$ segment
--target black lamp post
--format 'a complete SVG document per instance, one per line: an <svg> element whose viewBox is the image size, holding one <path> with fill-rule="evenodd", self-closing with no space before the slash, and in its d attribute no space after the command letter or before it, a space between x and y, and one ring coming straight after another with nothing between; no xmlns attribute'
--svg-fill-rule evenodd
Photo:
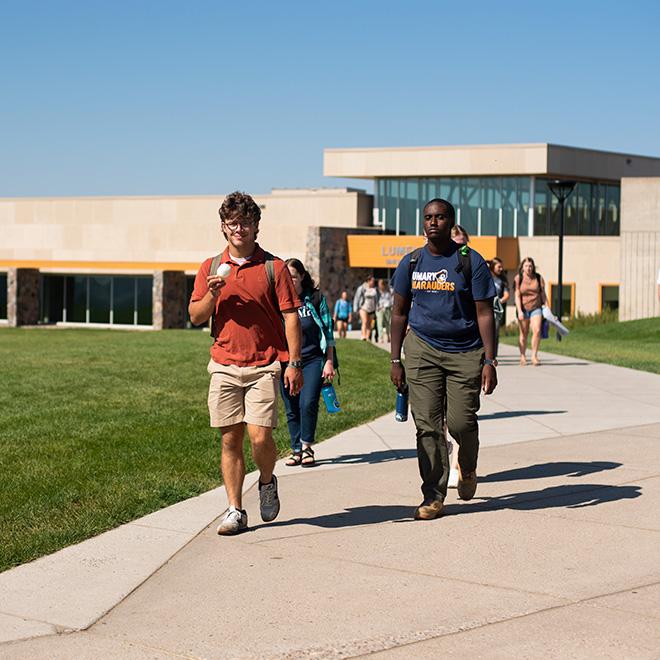
<svg viewBox="0 0 660 660"><path fill-rule="evenodd" d="M563 309L563 251L565 201L573 191L576 185L576 181L570 180L553 180L548 185L552 193L557 199L560 205L560 220L559 243L558 270L558 317L561 322ZM561 335L557 331L557 340L561 342Z"/></svg>

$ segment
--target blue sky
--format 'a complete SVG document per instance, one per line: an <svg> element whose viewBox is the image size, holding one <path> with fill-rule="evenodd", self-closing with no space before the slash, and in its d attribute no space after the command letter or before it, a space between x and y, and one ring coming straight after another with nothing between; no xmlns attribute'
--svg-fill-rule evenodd
<svg viewBox="0 0 660 660"><path fill-rule="evenodd" d="M523 142L548 142L660 156L660 71L659 4L650 2L482 2L376 1L292 2L126 1L44 2L2 0L0 14L0 196L223 194L236 188L262 194L273 188L369 184L325 178L322 173L323 147L393 146Z"/></svg>

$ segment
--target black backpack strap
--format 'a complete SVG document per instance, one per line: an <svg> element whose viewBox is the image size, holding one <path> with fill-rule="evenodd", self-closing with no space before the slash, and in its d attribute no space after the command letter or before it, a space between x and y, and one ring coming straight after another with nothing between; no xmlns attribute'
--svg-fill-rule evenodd
<svg viewBox="0 0 660 660"><path fill-rule="evenodd" d="M423 248L420 247L413 250L410 254L410 259L408 267L408 277L410 281L412 279L412 275L416 268L417 263L421 255ZM413 292L411 288L411 300Z"/></svg>
<svg viewBox="0 0 660 660"><path fill-rule="evenodd" d="M321 293L319 289L314 289L311 297L311 301L320 319L321 315L320 311L321 297Z"/></svg>
<svg viewBox="0 0 660 660"><path fill-rule="evenodd" d="M468 291L471 293L472 274L472 266L470 254L470 248L466 245L462 245L457 252L458 260L458 264L455 270L458 272L462 273L466 283Z"/></svg>
<svg viewBox="0 0 660 660"><path fill-rule="evenodd" d="M417 248L410 253L410 258L408 270L409 270L409 276L411 277L413 272L415 271L416 265L420 257L423 248Z"/></svg>
<svg viewBox="0 0 660 660"><path fill-rule="evenodd" d="M213 257L210 267L209 271L209 275L216 274L222 258L222 253ZM215 306L210 320L210 331L211 335L214 340L217 338L218 333L216 325L216 309Z"/></svg>
<svg viewBox="0 0 660 660"><path fill-rule="evenodd" d="M274 265L275 257L270 252L265 252L265 263L264 263L273 303L276 311L281 314L276 290Z"/></svg>

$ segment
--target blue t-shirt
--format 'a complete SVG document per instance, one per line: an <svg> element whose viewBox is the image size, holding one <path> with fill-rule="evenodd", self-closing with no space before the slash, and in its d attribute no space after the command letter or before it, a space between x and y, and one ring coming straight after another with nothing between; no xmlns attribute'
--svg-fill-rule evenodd
<svg viewBox="0 0 660 660"><path fill-rule="evenodd" d="M336 302L334 312L338 319L343 320L347 320L349 317L352 310L352 303L348 300L338 299Z"/></svg>
<svg viewBox="0 0 660 660"><path fill-rule="evenodd" d="M433 256L426 246L421 250L413 272L409 275L410 253L403 258L395 271L392 281L394 292L407 299L413 298L408 321L411 329L418 337L437 349L448 352L461 352L477 349L483 346L477 322L475 300L492 300L495 295L495 289L489 269L482 256L470 248L472 272L470 293L464 275L460 271L459 246L453 242L447 255Z"/></svg>

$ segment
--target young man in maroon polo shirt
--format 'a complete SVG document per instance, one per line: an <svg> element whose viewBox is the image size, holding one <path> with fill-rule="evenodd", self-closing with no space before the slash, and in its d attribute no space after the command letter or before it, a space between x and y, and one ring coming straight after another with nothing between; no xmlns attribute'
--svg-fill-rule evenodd
<svg viewBox="0 0 660 660"><path fill-rule="evenodd" d="M261 214L258 206L248 194L235 192L226 197L219 211L222 231L228 243L216 272L210 272L213 258L205 260L198 271L189 306L190 319L196 326L205 323L214 315L214 341L208 368L211 378L208 400L211 426L220 429L222 437L221 472L224 480L229 506L217 530L220 535L235 534L247 528L247 514L242 508L242 490L245 473L243 446L244 432L247 427L254 459L260 471L259 488L261 517L266 522L274 520L278 514L280 506L274 469L276 452L272 431L277 422L277 398L282 362L287 363L283 383L294 396L302 388L301 331L297 309L300 305L289 271L281 259L269 257L256 242ZM267 270L267 259L272 259L272 282Z"/></svg>

